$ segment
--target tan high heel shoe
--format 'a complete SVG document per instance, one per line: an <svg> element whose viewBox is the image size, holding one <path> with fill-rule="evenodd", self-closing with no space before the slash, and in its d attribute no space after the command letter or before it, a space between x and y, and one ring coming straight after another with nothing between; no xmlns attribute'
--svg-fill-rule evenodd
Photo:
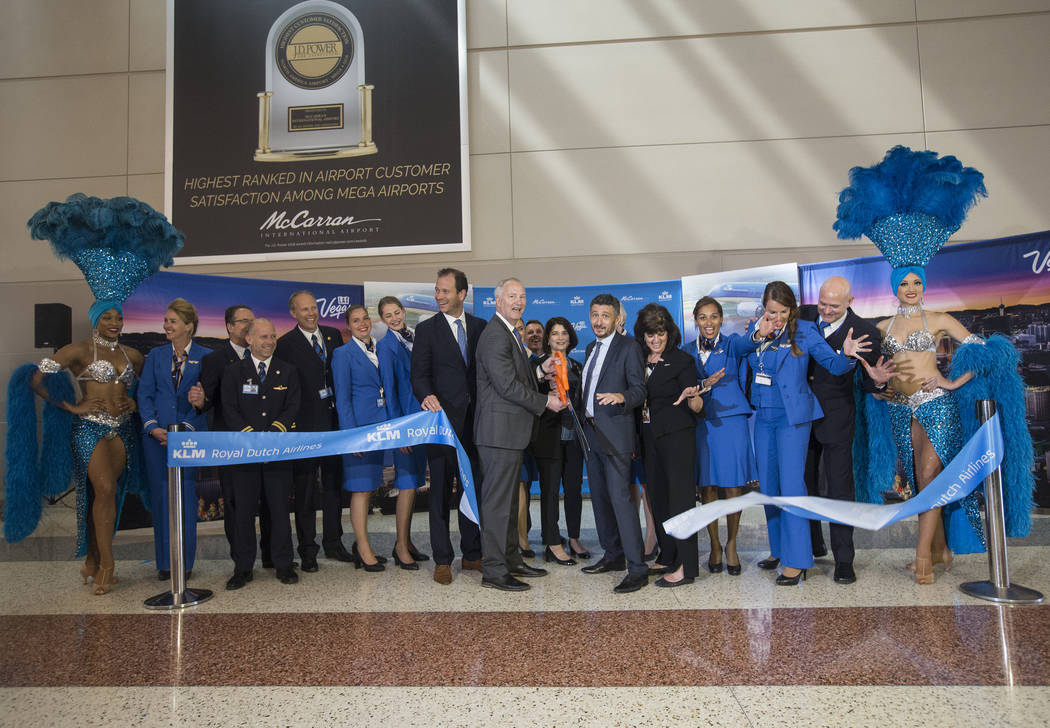
<svg viewBox="0 0 1050 728"><path fill-rule="evenodd" d="M919 584L930 584L934 583L934 577L931 558L925 557L916 557L914 564L914 571L915 581Z"/></svg>
<svg viewBox="0 0 1050 728"><path fill-rule="evenodd" d="M94 579L94 595L103 595L109 592L112 586L116 581L114 574L115 567L108 567L106 568L100 567L97 572Z"/></svg>
<svg viewBox="0 0 1050 728"><path fill-rule="evenodd" d="M97 571L97 567L86 563L80 567L80 572L84 584L88 584L89 578L93 579Z"/></svg>

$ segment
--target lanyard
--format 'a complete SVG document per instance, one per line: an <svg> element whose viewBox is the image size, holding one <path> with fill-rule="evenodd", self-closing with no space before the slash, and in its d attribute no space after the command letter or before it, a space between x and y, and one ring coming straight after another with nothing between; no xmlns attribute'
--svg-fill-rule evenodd
<svg viewBox="0 0 1050 728"><path fill-rule="evenodd" d="M756 355L760 372L764 373L764 367L763 358L765 351L771 347L779 341L783 335L784 329L782 328L778 334L772 339L768 339L759 345Z"/></svg>

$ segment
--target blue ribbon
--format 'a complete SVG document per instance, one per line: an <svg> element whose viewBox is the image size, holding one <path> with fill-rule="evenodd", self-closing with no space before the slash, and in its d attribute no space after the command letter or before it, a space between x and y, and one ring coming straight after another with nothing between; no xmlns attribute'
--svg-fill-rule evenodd
<svg viewBox="0 0 1050 728"><path fill-rule="evenodd" d="M434 412L422 411L395 419L352 429L327 432L189 432L167 433L167 463L169 467L192 467L292 460L432 444L452 446L456 449L463 492L459 508L474 523L479 523L477 496L469 460L444 411Z"/></svg>
<svg viewBox="0 0 1050 728"><path fill-rule="evenodd" d="M679 540L689 537L720 517L752 506L773 505L792 515L813 520L825 520L870 530L877 530L895 522L965 498L1000 466L1004 450L999 418L997 413L982 425L941 473L913 498L900 503L880 505L842 501L810 496L768 496L753 492L740 497L717 501L691 509L664 522L665 532Z"/></svg>

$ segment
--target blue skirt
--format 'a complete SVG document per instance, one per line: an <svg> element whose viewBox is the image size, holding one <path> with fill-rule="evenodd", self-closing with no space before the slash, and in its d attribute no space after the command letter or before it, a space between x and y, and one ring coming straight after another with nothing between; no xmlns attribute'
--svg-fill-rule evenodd
<svg viewBox="0 0 1050 728"><path fill-rule="evenodd" d="M400 449L394 450L393 460L396 474L394 484L398 490L411 490L422 486L425 480L427 464L425 445L418 445L413 447L412 452L408 454L402 453Z"/></svg>
<svg viewBox="0 0 1050 728"><path fill-rule="evenodd" d="M369 492L378 488L382 483L382 478L384 451L363 452L360 456L352 454L343 454L343 489L352 492Z"/></svg>
<svg viewBox="0 0 1050 728"><path fill-rule="evenodd" d="M709 418L701 420L696 429L697 447L697 486L741 487L757 479L754 450L747 415L740 414L721 418Z"/></svg>

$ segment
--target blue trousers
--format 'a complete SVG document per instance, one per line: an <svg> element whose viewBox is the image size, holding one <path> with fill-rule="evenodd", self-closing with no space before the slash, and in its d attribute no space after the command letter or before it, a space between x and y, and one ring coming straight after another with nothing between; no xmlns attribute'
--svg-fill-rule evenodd
<svg viewBox="0 0 1050 728"><path fill-rule="evenodd" d="M166 448L155 439L147 434L142 437L146 473L149 481L155 545L155 561L158 570L170 570L169 524L168 505L168 471L166 463ZM196 492L196 468L183 468L183 524L185 569L192 569L195 557L198 503Z"/></svg>
<svg viewBox="0 0 1050 728"><path fill-rule="evenodd" d="M793 425L788 422L785 410L781 408L758 408L755 419L755 449L761 493L773 496L806 496L807 490L804 475L811 428L810 422ZM809 520L781 511L778 507L765 506L771 557L780 559L784 567L807 569L814 565Z"/></svg>

